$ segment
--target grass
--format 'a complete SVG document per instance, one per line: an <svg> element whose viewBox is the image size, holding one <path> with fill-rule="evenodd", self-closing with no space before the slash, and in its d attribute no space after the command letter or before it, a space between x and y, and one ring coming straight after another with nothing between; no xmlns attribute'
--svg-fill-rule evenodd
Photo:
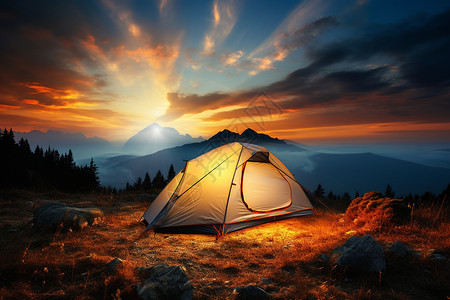
<svg viewBox="0 0 450 300"><path fill-rule="evenodd" d="M138 221L149 204L132 201L138 197L131 195L85 195L43 194L19 191L0 195L0 241L3 247L0 262L0 299L136 299L134 286L146 279L134 270L139 266L149 267L159 263L184 266L195 287L194 299L225 299L230 297L234 287L255 284L263 288L276 299L442 299L450 295L450 264L448 260L438 261L430 259L427 254L435 250L450 258L450 224L447 211L438 205L434 208L424 207L416 208L411 221L403 225L390 227L381 231L369 232L385 247L397 240L403 241L422 254L406 262L387 256L387 270L382 274L375 274L352 276L331 266L319 259L320 254L328 254L352 235L361 235L367 232L346 221L342 214L323 213L319 215L294 218L265 224L229 234L216 241L215 236L143 233L144 227ZM104 220L98 225L75 232L44 234L31 230L30 223L35 209L41 203L40 199L57 200L83 206L97 206L105 212ZM104 265L116 257L124 261L115 272L108 271ZM267 278L272 281L264 284L260 278Z"/></svg>

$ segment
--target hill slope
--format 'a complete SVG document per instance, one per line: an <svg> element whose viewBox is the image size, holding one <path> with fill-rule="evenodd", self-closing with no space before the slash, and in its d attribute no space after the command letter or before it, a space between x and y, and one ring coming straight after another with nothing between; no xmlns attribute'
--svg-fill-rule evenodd
<svg viewBox="0 0 450 300"><path fill-rule="evenodd" d="M159 169L166 175L171 163L177 172L183 168L186 160L190 160L215 148L234 141L246 143L252 143L264 146L281 159L294 174L297 180L307 188L313 190L320 183L327 191L331 190L336 193L348 192L352 194L356 192L362 193L374 190L384 191L387 184L391 185L397 194L433 192L442 190L450 181L450 169L431 167L392 158L385 157L369 153L353 154L330 154L308 151L284 141L248 129L241 134L225 130L218 133L206 141L165 149L149 155L118 160L110 160L116 163L100 165L100 174L103 185L110 185L123 188L127 181L132 183L139 177L143 177L147 171L153 179Z"/></svg>

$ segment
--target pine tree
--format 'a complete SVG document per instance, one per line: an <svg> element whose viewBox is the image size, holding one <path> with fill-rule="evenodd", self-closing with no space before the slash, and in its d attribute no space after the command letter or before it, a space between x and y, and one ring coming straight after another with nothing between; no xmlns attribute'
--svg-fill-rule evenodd
<svg viewBox="0 0 450 300"><path fill-rule="evenodd" d="M450 198L450 184L448 184L446 188L446 189L443 190L440 195L439 198L442 199L446 198L448 201Z"/></svg>
<svg viewBox="0 0 450 300"><path fill-rule="evenodd" d="M138 178L134 184L134 189L138 191L141 190L142 190L142 179L143 178L139 177Z"/></svg>
<svg viewBox="0 0 450 300"><path fill-rule="evenodd" d="M327 197L328 200L335 200L335 196L331 190L330 191Z"/></svg>
<svg viewBox="0 0 450 300"><path fill-rule="evenodd" d="M167 178L167 182L169 182L175 177L175 173L174 169L173 164L171 164L168 172Z"/></svg>
<svg viewBox="0 0 450 300"><path fill-rule="evenodd" d="M72 168L76 165L75 164L72 151L70 148L67 156L67 162L70 167L71 168ZM91 160L93 161L92 158Z"/></svg>
<svg viewBox="0 0 450 300"><path fill-rule="evenodd" d="M314 190L314 195L319 198L323 198L325 193L324 189L322 188L321 184L318 184L318 185L315 191Z"/></svg>
<svg viewBox="0 0 450 300"><path fill-rule="evenodd" d="M345 192L342 197L342 199L344 202L349 204L351 201L351 197L349 193Z"/></svg>
<svg viewBox="0 0 450 300"><path fill-rule="evenodd" d="M165 180L163 175L162 174L160 170L158 170L158 171L152 182L152 186L157 189L160 189L164 188L165 184Z"/></svg>
<svg viewBox="0 0 450 300"><path fill-rule="evenodd" d="M100 186L100 183L98 175L98 169L92 158L91 158L89 167L90 177L89 175L90 181L90 187L92 191Z"/></svg>
<svg viewBox="0 0 450 300"><path fill-rule="evenodd" d="M142 185L143 189L146 191L150 190L152 186L149 174L147 173L149 172L146 172Z"/></svg>
<svg viewBox="0 0 450 300"><path fill-rule="evenodd" d="M391 184L387 184L385 192L385 196L389 198L393 198L395 197L395 193L393 191L391 186L389 185Z"/></svg>

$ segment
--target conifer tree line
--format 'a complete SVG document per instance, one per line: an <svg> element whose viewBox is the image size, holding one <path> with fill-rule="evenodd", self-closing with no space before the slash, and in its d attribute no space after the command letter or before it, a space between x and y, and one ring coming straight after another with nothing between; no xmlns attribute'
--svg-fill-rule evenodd
<svg viewBox="0 0 450 300"><path fill-rule="evenodd" d="M166 185L168 183L176 176L173 165L171 164L168 172L167 179L165 179L161 171L159 169L152 181L147 171L143 179L139 176L134 184L126 183L125 191L155 191L157 192L163 189Z"/></svg>
<svg viewBox="0 0 450 300"><path fill-rule="evenodd" d="M407 195L396 195L391 185L388 183L383 194L385 197L394 198L402 198L406 203L411 204L420 205L433 203L437 202L442 201L450 197L450 184L440 193L436 193L426 192L422 194L414 194L410 193ZM346 192L342 194L335 194L331 189L327 195L325 190L320 183L317 188L312 192L314 196L332 206L334 205L338 208L346 208L350 204L353 199L361 196L358 191L353 196ZM442 202L444 206L448 207L450 201L445 201L447 202Z"/></svg>
<svg viewBox="0 0 450 300"><path fill-rule="evenodd" d="M49 148L45 150L38 146L32 151L28 141L22 138L19 142L15 142L13 129L8 130L6 128L0 135L0 189L11 188L55 189L66 192L89 192L98 189L100 185L97 167L92 158L89 165L81 166L76 165L73 158L73 154L70 149L68 153L60 154L57 150Z"/></svg>

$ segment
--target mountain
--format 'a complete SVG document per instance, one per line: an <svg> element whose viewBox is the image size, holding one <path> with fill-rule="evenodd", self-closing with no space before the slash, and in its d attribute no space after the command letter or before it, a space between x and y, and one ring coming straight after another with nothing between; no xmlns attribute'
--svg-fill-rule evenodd
<svg viewBox="0 0 450 300"><path fill-rule="evenodd" d="M231 142L253 143L267 147L271 151L295 152L297 153L305 151L293 145L289 145L284 141L269 136L264 134L258 133L251 129L247 129L241 134L235 133L228 130L224 130L217 133L207 140L202 142L187 144L162 150L155 153L123 160L119 163L111 164L112 159L106 160L96 160L98 166L102 185L107 186L124 187L127 181L132 183L139 177L143 177L147 171L151 177L155 176L157 171L161 170L164 175L166 175L171 164L174 165L175 170L180 170L184 167L185 161L192 159L211 150Z"/></svg>
<svg viewBox="0 0 450 300"><path fill-rule="evenodd" d="M379 191L384 192L388 183L392 186L397 195L405 195L409 193L416 193L420 194L427 191L434 192L441 192L450 182L450 169L444 168L426 166L420 164L398 159L386 157L370 153L344 154L333 154L317 153L309 158L310 162L313 166L309 171L299 166L290 168L295 177L303 184L311 188L315 188L320 183L326 190L340 193L347 192L353 195L357 192L362 194L368 191Z"/></svg>
<svg viewBox="0 0 450 300"><path fill-rule="evenodd" d="M17 141L22 138L27 139L33 151L37 145L45 149L49 147L57 150L61 153L65 153L72 149L74 154L75 160L79 160L96 156L106 153L111 152L112 145L106 140L96 136L88 138L83 133L65 133L57 131L49 130L46 133L38 130L33 130L29 132L14 132Z"/></svg>
<svg viewBox="0 0 450 300"><path fill-rule="evenodd" d="M141 155L150 154L158 151L164 149L186 144L200 142L204 140L202 137L192 138L189 134L181 135L176 129L168 127L163 127L156 123L153 123L142 130L128 140L123 147L123 151L128 154L137 154Z"/></svg>
<svg viewBox="0 0 450 300"><path fill-rule="evenodd" d="M233 141L263 145L278 157L294 174L297 180L310 190L314 190L319 183L328 191L331 190L335 193L341 193L348 192L352 194L357 191L361 194L373 190L383 191L389 183L398 195L413 193L423 193L427 191L438 192L445 188L450 181L450 169L425 166L423 165L398 159L385 157L369 153L343 154L331 154L309 151L275 138L248 129L241 134L225 130L216 134L206 141L184 145L162 150L149 155L118 160L113 164L100 166L100 176L103 185L109 185L119 187L124 187L127 181L133 183L139 177L143 177L147 171L153 179L159 169L166 176L171 163L177 172L183 168L186 160L192 159L212 149Z"/></svg>

